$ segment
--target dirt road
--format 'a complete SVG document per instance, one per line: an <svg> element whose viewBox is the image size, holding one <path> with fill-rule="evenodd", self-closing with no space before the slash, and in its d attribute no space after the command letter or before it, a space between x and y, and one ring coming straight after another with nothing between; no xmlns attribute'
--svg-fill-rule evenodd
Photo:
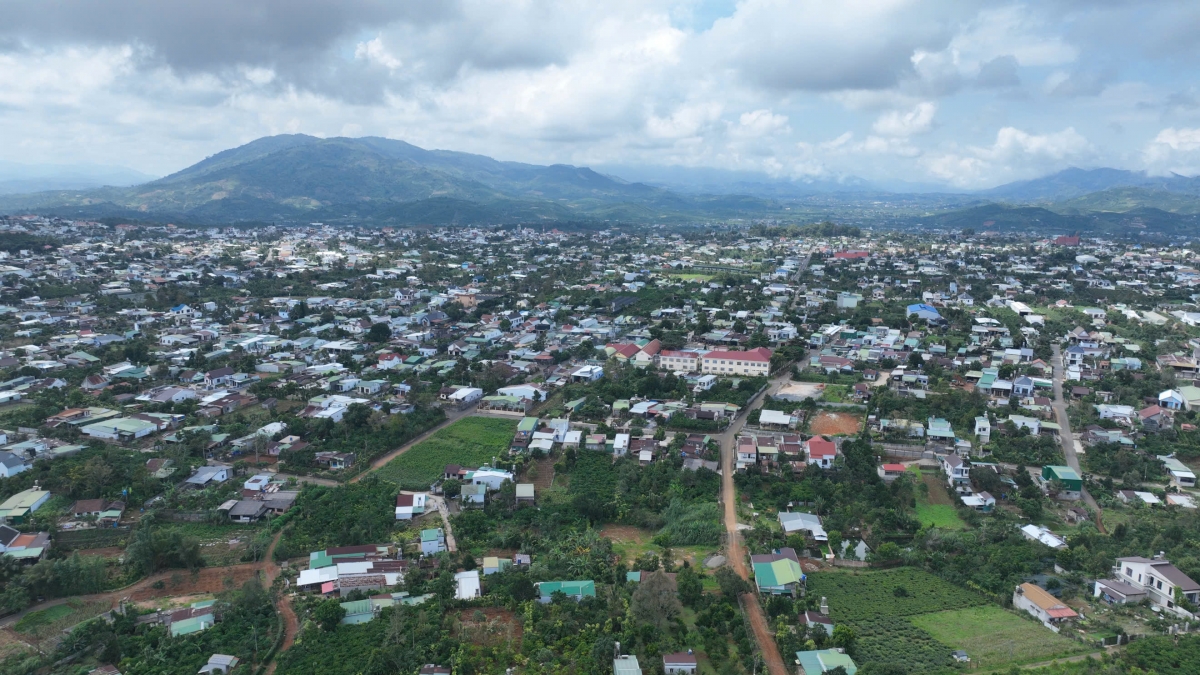
<svg viewBox="0 0 1200 675"><path fill-rule="evenodd" d="M1074 438L1070 426L1066 400L1063 395L1064 383L1064 369L1060 346L1056 344L1052 346L1053 385L1054 399L1052 406L1060 428L1060 439L1065 460L1068 466L1081 475L1083 474L1075 448ZM1084 488L1082 495L1085 501L1093 510L1096 515L1095 522L1100 532L1106 532L1102 522L1102 511L1095 499Z"/></svg>
<svg viewBox="0 0 1200 675"><path fill-rule="evenodd" d="M790 370L786 370L784 374L773 379L765 391L750 401L740 415L720 437L722 485L721 496L727 533L727 561L742 579L749 579L749 569L737 521L737 498L733 479L734 469L735 440L751 411L761 407L767 394L776 390L790 379ZM761 654L771 675L789 675L780 655L768 622L755 593L748 593L741 597L742 605L749 621Z"/></svg>

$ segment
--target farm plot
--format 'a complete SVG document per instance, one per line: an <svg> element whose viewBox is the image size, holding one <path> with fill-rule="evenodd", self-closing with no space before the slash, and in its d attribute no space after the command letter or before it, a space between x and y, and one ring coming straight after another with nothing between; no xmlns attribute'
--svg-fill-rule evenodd
<svg viewBox="0 0 1200 675"><path fill-rule="evenodd" d="M445 465L450 464L473 467L488 464L496 457L502 456L508 448L516 429L516 420L479 417L466 417L419 443L396 457L377 472L380 478L396 484L402 489L426 489L442 475Z"/></svg>
<svg viewBox="0 0 1200 675"><path fill-rule="evenodd" d="M963 649L972 657L972 663L984 668L1001 666L1012 663L1039 662L1090 650L1087 646L1057 634L1032 621L995 606L983 606L927 614L910 618L911 622L940 642L955 649Z"/></svg>
<svg viewBox="0 0 1200 675"><path fill-rule="evenodd" d="M900 617L882 617L873 620L848 622L858 636L858 662L862 664L871 663L903 665L909 673L934 673L953 665L952 650L938 641L929 633L916 626L912 622Z"/></svg>
<svg viewBox="0 0 1200 675"><path fill-rule="evenodd" d="M836 621L864 621L884 617L904 617L939 611L985 605L986 601L982 596L953 585L929 573L910 568L900 568L886 571L858 573L832 572L811 574L808 579L808 594L816 596L823 596L828 599L831 617Z"/></svg>

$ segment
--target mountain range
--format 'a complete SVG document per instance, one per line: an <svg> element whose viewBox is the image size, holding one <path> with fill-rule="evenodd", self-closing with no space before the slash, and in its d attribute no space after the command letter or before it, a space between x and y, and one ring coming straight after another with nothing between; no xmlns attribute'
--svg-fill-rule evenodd
<svg viewBox="0 0 1200 675"><path fill-rule="evenodd" d="M220 152L169 176L144 182L129 174L115 176L137 184L63 187L24 194L4 194L5 165L0 164L0 212L32 211L74 217L170 220L202 224L236 222L338 222L352 224L475 224L505 222L601 221L669 223L745 219L811 220L831 218L870 223L931 226L1127 230L1131 228L1175 234L1193 232L1200 209L1200 178L1157 176L1115 169L1069 169L1034 180L1021 181L978 192L893 192L856 177L798 180L777 179L751 172L669 167L602 167L598 170L561 164L547 166L501 161L477 154L420 148L402 141L376 137L323 139L305 135L278 135Z"/></svg>

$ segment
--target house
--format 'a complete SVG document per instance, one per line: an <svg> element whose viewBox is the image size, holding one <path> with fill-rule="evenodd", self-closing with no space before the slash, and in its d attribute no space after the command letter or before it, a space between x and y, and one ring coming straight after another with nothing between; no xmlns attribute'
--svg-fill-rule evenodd
<svg viewBox="0 0 1200 675"><path fill-rule="evenodd" d="M8 478L27 470L32 466L23 458L10 452L4 451L0 451L0 477Z"/></svg>
<svg viewBox="0 0 1200 675"><path fill-rule="evenodd" d="M271 476L267 474L256 474L243 483L243 490L254 492L263 492L271 482Z"/></svg>
<svg viewBox="0 0 1200 675"><path fill-rule="evenodd" d="M1127 504L1134 503L1132 504L1141 503L1150 506L1161 504L1161 501L1153 493L1141 491L1127 490L1117 490L1116 497L1122 502Z"/></svg>
<svg viewBox="0 0 1200 675"><path fill-rule="evenodd" d="M205 665L198 671L198 675L227 675L239 664L239 659L234 656L218 654L213 654Z"/></svg>
<svg viewBox="0 0 1200 675"><path fill-rule="evenodd" d="M680 652L663 655L663 669L664 675L695 675L698 663L696 657L690 649L688 652Z"/></svg>
<svg viewBox="0 0 1200 675"><path fill-rule="evenodd" d="M460 500L464 506L483 506L486 499L486 494L488 489L486 485L466 484L462 486L460 493Z"/></svg>
<svg viewBox="0 0 1200 675"><path fill-rule="evenodd" d="M823 469L831 468L838 452L837 445L833 442L821 436L814 436L806 441L804 445L808 464L813 464Z"/></svg>
<svg viewBox="0 0 1200 675"><path fill-rule="evenodd" d="M468 472L465 478L465 482L476 485L485 485L487 489L492 491L499 490L502 484L506 481L512 482L515 478L511 472L484 466L472 472Z"/></svg>
<svg viewBox="0 0 1200 675"><path fill-rule="evenodd" d="M790 414L775 410L764 410L760 411L760 417L759 426L766 428L773 428L788 429L792 428L795 424L794 418Z"/></svg>
<svg viewBox="0 0 1200 675"><path fill-rule="evenodd" d="M1167 390L1162 392L1158 396L1158 406L1165 409L1172 410L1180 410L1184 408L1185 404L1185 400L1180 392L1176 390Z"/></svg>
<svg viewBox="0 0 1200 675"><path fill-rule="evenodd" d="M842 649L836 649L813 650L796 652L797 675L821 675L840 668L848 675L856 675L857 667L851 657L846 654Z"/></svg>
<svg viewBox="0 0 1200 675"><path fill-rule="evenodd" d="M482 564L483 573L485 576L502 572L513 567L513 561L507 558L501 558L497 556L484 556Z"/></svg>
<svg viewBox="0 0 1200 675"><path fill-rule="evenodd" d="M13 524L23 524L31 514L37 511L50 498L51 493L36 486L13 495L0 504L0 521Z"/></svg>
<svg viewBox="0 0 1200 675"><path fill-rule="evenodd" d="M1156 433L1161 430L1173 427L1173 420L1169 412L1165 409L1158 405L1151 405L1138 411L1138 418L1143 430L1148 433Z"/></svg>
<svg viewBox="0 0 1200 675"><path fill-rule="evenodd" d="M995 498L989 492L983 491L973 495L964 495L960 498L965 507L966 506L980 512L989 513L994 510L996 502Z"/></svg>
<svg viewBox="0 0 1200 675"><path fill-rule="evenodd" d="M1028 539L1039 542L1053 549L1062 549L1067 547L1067 542L1062 538L1052 532L1045 527L1031 524L1027 524L1020 528L1023 535Z"/></svg>
<svg viewBox="0 0 1200 675"><path fill-rule="evenodd" d="M806 626L810 631L814 628L819 625L823 628L827 636L831 636L835 625L831 618L822 613L810 610L806 610L800 616L800 623Z"/></svg>
<svg viewBox="0 0 1200 675"><path fill-rule="evenodd" d="M230 383L235 372L233 368L227 366L206 372L203 381L207 389L214 389Z"/></svg>
<svg viewBox="0 0 1200 675"><path fill-rule="evenodd" d="M560 592L577 601L585 597L595 597L595 583L591 580L580 580L578 581L549 581L536 583L535 586L539 593L539 602L544 604L550 602L554 593Z"/></svg>
<svg viewBox="0 0 1200 675"><path fill-rule="evenodd" d="M1041 587L1031 583L1023 583L1015 588L1012 600L1013 608L1025 611L1048 627L1057 632L1061 624L1077 618L1077 613Z"/></svg>
<svg viewBox="0 0 1200 675"><path fill-rule="evenodd" d="M0 525L0 554L27 563L36 563L50 547L50 534L45 532L31 533L23 533L7 525Z"/></svg>
<svg viewBox="0 0 1200 675"><path fill-rule="evenodd" d="M1094 581L1093 597L1099 598L1110 604L1116 604L1139 603L1147 597L1145 589L1125 582L1118 579L1098 580Z"/></svg>
<svg viewBox="0 0 1200 675"><path fill-rule="evenodd" d="M515 485L515 500L517 504L526 503L533 503L535 500L535 485L531 483L523 483Z"/></svg>
<svg viewBox="0 0 1200 675"><path fill-rule="evenodd" d="M1077 471L1069 467L1048 465L1043 467L1041 476L1043 481L1043 488L1048 491L1052 482L1056 482L1062 485L1056 496L1061 500L1078 500L1082 498L1082 479Z"/></svg>
<svg viewBox="0 0 1200 675"><path fill-rule="evenodd" d="M877 468L877 472L881 479L886 483L891 483L905 473L906 467L902 464L890 463L881 465Z"/></svg>
<svg viewBox="0 0 1200 675"><path fill-rule="evenodd" d="M957 454L947 454L939 457L944 472L947 477L948 484L952 486L964 486L970 484L969 472L971 467Z"/></svg>
<svg viewBox="0 0 1200 675"><path fill-rule="evenodd" d="M72 505L69 511L74 518L86 518L88 517L99 518L104 514L111 511L117 512L119 514L125 510L125 506L124 502L116 501L110 502L103 499L89 499L85 500L78 500Z"/></svg>
<svg viewBox="0 0 1200 675"><path fill-rule="evenodd" d="M730 376L740 375L766 377L770 370L770 362L773 352L765 347L759 347L745 351L734 351L716 350L708 352L701 357L701 373Z"/></svg>
<svg viewBox="0 0 1200 675"><path fill-rule="evenodd" d="M975 424L974 433L981 444L986 444L990 442L991 427L989 418L985 416L978 416L973 419Z"/></svg>
<svg viewBox="0 0 1200 675"><path fill-rule="evenodd" d="M255 522L266 515L270 510L267 504L263 501L252 499L242 499L237 501L228 508L228 514L231 521L242 523L250 523Z"/></svg>
<svg viewBox="0 0 1200 675"><path fill-rule="evenodd" d="M203 488L213 484L218 484L224 482L229 479L232 474L232 467L227 465L215 465L211 466L202 466L197 468L191 477L185 480L185 484Z"/></svg>
<svg viewBox="0 0 1200 675"><path fill-rule="evenodd" d="M776 553L777 554L755 555L751 557L755 583L759 593L768 593L772 595L778 595L787 594L796 595L805 578L798 561L795 557Z"/></svg>
<svg viewBox="0 0 1200 675"><path fill-rule="evenodd" d="M700 356L698 352L690 351L666 350L660 350L656 357L656 363L659 368L673 372L682 372L691 373L697 371Z"/></svg>
<svg viewBox="0 0 1200 675"><path fill-rule="evenodd" d="M433 528L431 529L425 529L420 532L420 547L422 555L431 555L446 551L446 542L443 528Z"/></svg>
<svg viewBox="0 0 1200 675"><path fill-rule="evenodd" d="M1171 485L1180 488L1186 488L1190 489L1196 487L1196 475L1189 467L1176 459L1173 454L1165 456L1160 455L1156 457L1163 463L1164 467L1171 477Z"/></svg>
<svg viewBox="0 0 1200 675"><path fill-rule="evenodd" d="M522 400L534 401L535 402L543 401L547 398L548 394L544 389L531 384L519 384L497 388L497 395L502 396L510 396Z"/></svg>
<svg viewBox="0 0 1200 675"><path fill-rule="evenodd" d="M613 661L613 675L643 675L639 663L635 655L618 655Z"/></svg>
<svg viewBox="0 0 1200 675"><path fill-rule="evenodd" d="M456 584L456 592L455 597L459 600L467 600L476 598L481 596L480 574L478 570L470 570L456 573L454 577Z"/></svg>
<svg viewBox="0 0 1200 675"><path fill-rule="evenodd" d="M427 496L428 495L424 493L402 492L396 497L395 516L396 520L410 520L417 516L422 515L425 511Z"/></svg>
<svg viewBox="0 0 1200 675"><path fill-rule="evenodd" d="M827 541L827 534L823 527L819 516L806 513L786 511L777 514L778 519L785 534L791 534L795 532L805 532L816 541Z"/></svg>
<svg viewBox="0 0 1200 675"><path fill-rule="evenodd" d="M1114 575L1117 580L1145 592L1151 603L1186 618L1194 618L1193 614L1176 604L1177 594L1192 603L1200 603L1200 585L1169 562L1157 556L1152 559L1137 557L1118 558L1113 568Z"/></svg>

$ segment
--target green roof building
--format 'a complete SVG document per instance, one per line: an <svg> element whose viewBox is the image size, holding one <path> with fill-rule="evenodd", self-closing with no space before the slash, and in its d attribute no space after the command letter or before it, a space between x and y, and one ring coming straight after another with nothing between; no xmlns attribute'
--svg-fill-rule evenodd
<svg viewBox="0 0 1200 675"><path fill-rule="evenodd" d="M541 582L537 584L540 596L540 602L549 603L554 592L561 592L577 601L585 597L595 597L595 583L591 580L581 580L579 581L555 581Z"/></svg>
<svg viewBox="0 0 1200 675"><path fill-rule="evenodd" d="M1048 465L1043 467L1042 478L1047 481L1052 481L1056 480L1062 483L1066 490L1073 492L1080 492L1082 489L1082 479L1078 472L1071 468L1066 466L1060 466Z"/></svg>
<svg viewBox="0 0 1200 675"><path fill-rule="evenodd" d="M796 652L796 660L799 665L799 675L821 675L840 667L844 668L847 675L857 675L857 666L849 656L842 652L835 649Z"/></svg>

